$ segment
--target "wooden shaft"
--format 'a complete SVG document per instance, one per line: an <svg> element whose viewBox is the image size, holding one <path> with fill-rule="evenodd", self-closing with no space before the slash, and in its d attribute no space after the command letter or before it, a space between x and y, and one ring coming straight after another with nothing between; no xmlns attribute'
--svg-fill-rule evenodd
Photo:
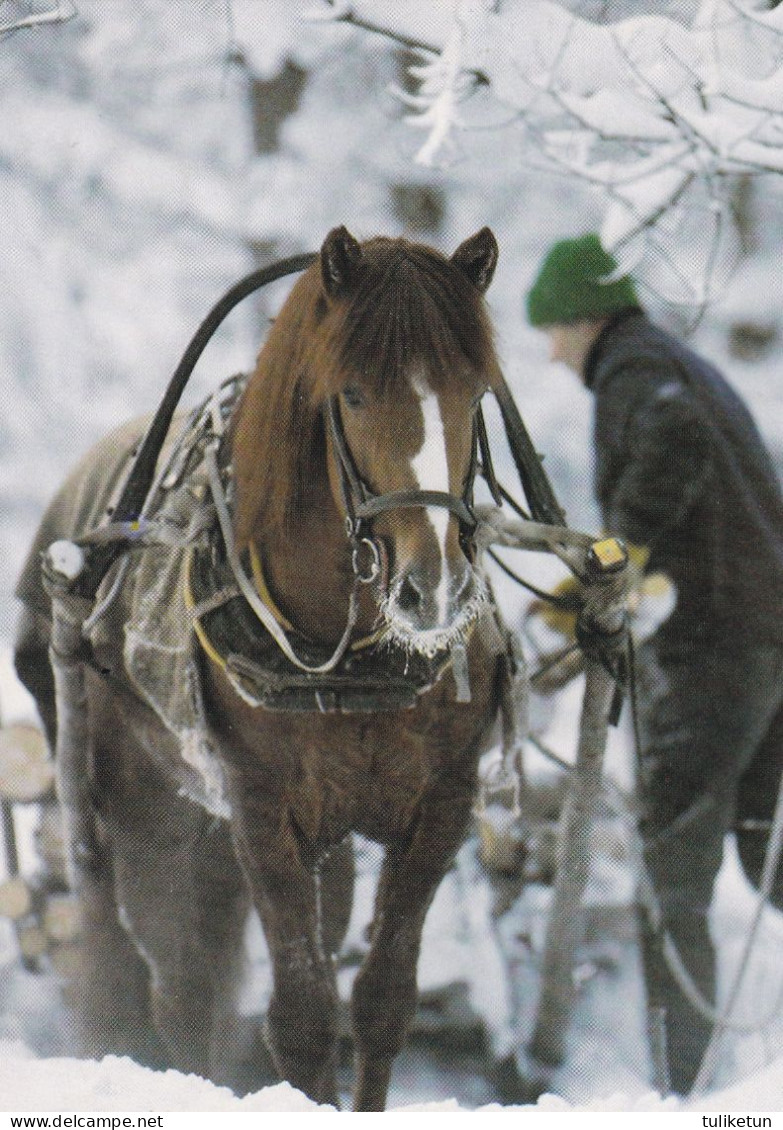
<svg viewBox="0 0 783 1130"><path fill-rule="evenodd" d="M614 693L614 680L599 661L585 658L586 680L577 760L563 815L563 849L557 873L545 944L541 988L529 1051L532 1056L543 1063L555 1065L562 1063L574 996L573 968L576 952L582 938L583 922L582 900L589 873L590 835L594 809L600 792L609 714Z"/></svg>
<svg viewBox="0 0 783 1130"><path fill-rule="evenodd" d="M79 891L85 869L96 867L100 856L95 828L95 816L91 794L89 772L91 741L85 671L81 656L81 628L90 606L84 599L74 604L62 585L52 585L52 633L49 654L54 678L57 713L56 770L57 795L61 808L65 832L66 856L69 884L73 890Z"/></svg>
<svg viewBox="0 0 783 1130"><path fill-rule="evenodd" d="M3 846L7 875L12 878L19 874L19 862L15 831L12 802L5 798L0 798L0 816L2 823Z"/></svg>

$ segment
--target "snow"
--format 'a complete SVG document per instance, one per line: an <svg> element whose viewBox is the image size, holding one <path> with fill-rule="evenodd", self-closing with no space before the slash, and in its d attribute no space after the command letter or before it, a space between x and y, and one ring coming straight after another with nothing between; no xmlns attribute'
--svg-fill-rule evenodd
<svg viewBox="0 0 783 1130"><path fill-rule="evenodd" d="M157 1072L140 1066L129 1059L109 1056L99 1061L88 1061L65 1058L34 1059L24 1047L16 1044L0 1043L0 1093L4 1110L20 1111L97 1110L103 1111L134 1110L156 1111L310 1111L318 1109L317 1105L286 1083L264 1089L256 1095L239 1099L228 1089L217 1086L195 1075L187 1075L174 1071Z"/></svg>
<svg viewBox="0 0 783 1130"><path fill-rule="evenodd" d="M358 237L403 231L449 250L486 223L497 233L502 255L488 298L507 377L573 526L599 531L590 485L590 397L566 372L548 366L545 340L523 324L521 300L550 241L599 226L602 206L564 165L565 176L542 168L517 123L501 129L496 103L536 104L552 61L535 57L528 5L505 5L510 23L493 22L492 5L473 5L473 19L486 21L486 36L468 44L481 68L492 64L494 102L461 103L460 160L435 170L413 166L421 137L407 127L388 87L401 79L398 63L382 39L337 24L303 22L305 4L287 0L182 0L171 7L152 0L79 0L79 19L59 28L0 39L3 126L0 138L0 373L0 714L4 723L31 716L31 704L12 676L9 653L15 615L13 584L41 511L70 464L99 436L122 419L153 407L199 320L229 285L264 258L317 248L331 226L345 222ZM36 1059L30 1029L53 1040L60 1019L50 985L14 978L11 942L5 935L1 947L0 1106L19 1109L312 1110L313 1105L284 1085L242 1100L196 1077L151 1072L126 1060L76 1061L50 1051ZM615 942L585 956L583 993L569 1062L556 1081L560 1095L539 1100L538 1110L678 1110L678 1103L649 1095L638 967ZM720 301L709 307L696 332L694 343L720 364L752 407L779 465L783 466L783 401L778 358L783 325L780 272L780 189L766 183L756 194L756 245ZM474 856L465 852L429 918L419 977L425 991L468 977L472 1008L483 1018L497 1055L513 1040L497 944L486 929L490 891L476 876ZM718 1092L700 1099L695 1110L783 1110L780 1022L766 1035L729 1042ZM238 309L208 349L187 395L191 403L225 376L251 364L264 328L287 290L283 285ZM286 58L312 70L297 112L281 124L278 152L254 155L249 110L251 77L273 79ZM626 108L625 133L646 128L655 141L665 141L660 116L636 91L627 104L596 80L605 77L604 44L561 95L595 129ZM730 984L754 904L729 847L713 913L724 987ZM780 917L769 914L739 1015L751 1020L779 986ZM452 27L451 5L386 4L355 1L353 9L405 29L415 17L420 38L442 44ZM519 955L521 983L533 989L549 892L532 884L505 932L528 936L530 961ZM390 185L424 189L443 195L441 227L419 229L394 210ZM423 1097L457 1094L453 1076L441 1066L402 1076L392 1102L411 1111ZM558 699L545 736L553 748L571 757L582 689L577 682ZM776 89L773 73L743 74L739 62L712 75L726 96L764 98ZM732 327L748 320L771 330L773 346L756 361L730 355ZM588 893L592 905L629 905L630 875L597 870ZM367 854L348 942L360 949L376 870ZM554 5L535 5L554 50L574 20ZM550 584L563 568L543 555L513 562L533 583ZM607 766L619 783L628 787L628 735L611 734ZM515 482L495 407L486 411L501 478ZM518 622L527 600L500 575L495 586L510 622ZM261 956L245 993L258 1009L270 987ZM534 70L524 80L514 53L521 38L529 40ZM660 300L661 286L652 308L677 329L688 322ZM761 36L782 19L783 8L757 16ZM655 202L651 190L630 201L639 214ZM25 809L18 818L25 845L35 813ZM464 1088L442 1111L469 1107ZM543 778L548 770L531 755L531 769ZM473 1108L482 1106L486 1092L475 1086ZM673 192L668 183L659 187L658 204Z"/></svg>
<svg viewBox="0 0 783 1130"><path fill-rule="evenodd" d="M424 27L414 11L400 12L385 0L358 0L350 6L354 18L411 38L418 33L435 53L427 67L409 72L422 78L418 90L405 100L418 111L412 120L430 133L417 158L426 163L439 163L455 150L457 136L467 128L466 95L478 75L499 103L510 107L527 152L596 189L607 212L600 234L611 251L642 234L654 259L660 247L659 228L675 229L682 247L698 206L686 190L693 182L695 194L706 194L723 223L717 231L705 213L696 240L712 253L686 261L678 289L668 288L674 300L702 307L712 299L715 256L723 251L722 228L733 224L727 194L732 176L783 171L781 99L783 41L774 29L778 16L761 17L736 0L708 0L691 14L683 4L666 5L663 16L647 10L612 16L610 3L596 20L548 0L498 6L479 0L456 0L450 26Z"/></svg>
<svg viewBox="0 0 783 1130"><path fill-rule="evenodd" d="M326 1111L334 1109L316 1104L287 1084L283 1082L242 1098L199 1077L170 1070L161 1073L141 1066L126 1058L108 1057L96 1062L66 1058L34 1059L22 1045L0 1042L0 1102L5 1110L16 1112L90 1111L95 1112L271 1112L284 1113ZM488 1103L473 1113L521 1110L532 1113L587 1112L661 1113L710 1111L754 1113L783 1110L783 1057L743 1083L694 1102L661 1097L649 1091L635 1098L618 1092L578 1107L555 1095L543 1095L536 1104L510 1108ZM452 1099L436 1102L390 1107L390 1111L410 1113L419 1110L444 1113L467 1110Z"/></svg>

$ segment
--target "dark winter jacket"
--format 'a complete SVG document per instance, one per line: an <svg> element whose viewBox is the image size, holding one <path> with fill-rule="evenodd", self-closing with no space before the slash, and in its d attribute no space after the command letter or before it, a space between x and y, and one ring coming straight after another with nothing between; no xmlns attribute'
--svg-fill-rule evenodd
<svg viewBox="0 0 783 1130"><path fill-rule="evenodd" d="M652 549L648 569L666 572L675 582L679 595L676 611L662 631L662 636L702 635L730 631L783 642L783 500L777 474L746 406L714 367L650 321L637 309L617 314L602 331L586 359L585 382L595 395L595 488L607 530Z"/></svg>

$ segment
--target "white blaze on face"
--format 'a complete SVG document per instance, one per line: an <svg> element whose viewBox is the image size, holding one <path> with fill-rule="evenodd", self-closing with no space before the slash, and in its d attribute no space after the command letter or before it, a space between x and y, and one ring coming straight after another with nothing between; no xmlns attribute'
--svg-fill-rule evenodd
<svg viewBox="0 0 783 1130"><path fill-rule="evenodd" d="M445 433L438 397L431 390L423 377L419 376L413 381L413 387L420 400L423 418L423 445L410 463L420 489L449 493L449 475ZM441 564L440 577L435 596L441 623L446 624L448 610L449 580L446 565L446 541L450 512L442 507L427 507L427 515L434 530L441 554Z"/></svg>

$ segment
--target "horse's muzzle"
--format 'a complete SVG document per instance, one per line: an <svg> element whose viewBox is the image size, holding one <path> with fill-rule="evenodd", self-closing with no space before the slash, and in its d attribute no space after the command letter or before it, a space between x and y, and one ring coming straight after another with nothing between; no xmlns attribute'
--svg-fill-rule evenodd
<svg viewBox="0 0 783 1130"><path fill-rule="evenodd" d="M486 584L467 562L456 573L452 571L438 583L434 583L424 574L414 568L409 569L393 583L381 609L389 635L398 643L406 647L409 651L431 656L464 640L467 632L487 600Z"/></svg>

